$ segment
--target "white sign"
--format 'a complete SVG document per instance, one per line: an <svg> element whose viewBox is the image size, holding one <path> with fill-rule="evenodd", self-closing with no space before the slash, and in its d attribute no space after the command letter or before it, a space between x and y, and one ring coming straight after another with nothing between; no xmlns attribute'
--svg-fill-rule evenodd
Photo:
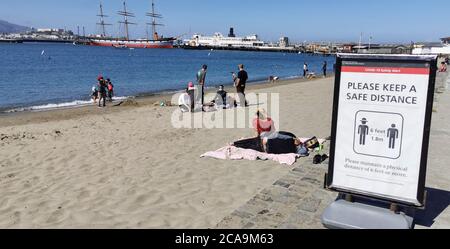
<svg viewBox="0 0 450 249"><path fill-rule="evenodd" d="M414 57L381 59L367 56L352 56L342 59L338 69L340 73L338 88L338 99L334 118L335 136L331 163L332 175L331 188L340 189L403 202L415 205L421 205L418 195L419 185L421 174L423 151L423 143L428 141L425 131L427 109L428 105L431 65L435 57L420 58Z"/></svg>

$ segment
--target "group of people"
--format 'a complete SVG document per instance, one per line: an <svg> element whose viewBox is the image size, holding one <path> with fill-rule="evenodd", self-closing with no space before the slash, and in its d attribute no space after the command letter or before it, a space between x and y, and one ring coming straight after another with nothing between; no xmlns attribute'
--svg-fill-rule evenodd
<svg viewBox="0 0 450 249"><path fill-rule="evenodd" d="M223 108L237 107L237 101L229 95L224 89L223 85L219 86L219 90L217 91L216 96L213 100L207 103L205 101L205 96L206 78L208 66L204 64L197 73L196 77L197 83L197 88L193 82L189 82L187 89L185 94L181 95L179 101L179 106L184 110L186 107L191 112L195 112L195 106L197 101L199 101L201 106L202 112L207 112L209 107L214 106L219 106ZM248 73L244 69L244 65L239 63L238 68L239 72L237 74L232 71L232 76L233 84L236 89L236 93L238 94L240 106L247 107L248 103L245 97L245 91L246 85L248 78ZM198 95L195 94L197 90Z"/></svg>
<svg viewBox="0 0 450 249"><path fill-rule="evenodd" d="M105 107L106 105L106 98L108 97L109 101L112 102L112 99L114 95L114 86L109 78L105 79L104 78L103 76L98 76L97 80L97 84L92 87L92 89L91 96L94 103L94 104L98 102L98 106L101 107Z"/></svg>
<svg viewBox="0 0 450 249"><path fill-rule="evenodd" d="M315 75L314 73L309 73L309 68L307 63L305 62L303 66L303 77L308 79L316 76ZM327 69L328 65L327 61L324 61L322 65L322 69L323 77L326 77L327 75Z"/></svg>

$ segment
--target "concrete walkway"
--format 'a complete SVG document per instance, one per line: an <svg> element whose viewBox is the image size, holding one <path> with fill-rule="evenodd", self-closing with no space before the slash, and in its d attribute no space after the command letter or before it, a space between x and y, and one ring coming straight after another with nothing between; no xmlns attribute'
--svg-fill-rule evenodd
<svg viewBox="0 0 450 249"><path fill-rule="evenodd" d="M323 229L320 218L325 208L338 197L336 193L324 190L323 186L328 160L319 165L312 164L313 153L310 157L300 159L296 167L285 176L263 190L242 206L226 217L217 224L216 228L244 229L275 228L301 229L306 228ZM427 209L416 212L416 229L429 228L450 228L450 168L448 164L450 160L450 94L447 87L445 91L436 95L432 122L426 186L427 186ZM329 142L324 146L329 149ZM450 84L450 77L446 83ZM329 155L328 151L324 152Z"/></svg>

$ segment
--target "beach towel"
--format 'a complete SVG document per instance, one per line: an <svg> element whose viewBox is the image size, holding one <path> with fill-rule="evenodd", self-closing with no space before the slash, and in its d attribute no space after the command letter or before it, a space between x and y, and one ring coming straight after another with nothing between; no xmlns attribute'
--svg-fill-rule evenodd
<svg viewBox="0 0 450 249"><path fill-rule="evenodd" d="M205 153L200 156L202 158L207 157L224 160L253 160L251 161L260 160L272 160L281 164L292 166L296 162L297 158L301 157L300 155L292 153L290 154L271 154L255 151L256 150L238 148L234 146L229 145L219 149L215 151L210 151ZM323 139L319 139L319 143L323 144L325 140ZM301 142L308 140L308 138L301 138Z"/></svg>
<svg viewBox="0 0 450 249"><path fill-rule="evenodd" d="M253 160L251 161L260 160L272 160L277 162L281 164L292 165L296 162L296 160L299 155L293 153L291 154L278 154L280 155L273 154L269 154L256 151L255 150L238 148L234 146L226 146L215 151L211 151L204 154L199 157L207 157L225 160Z"/></svg>

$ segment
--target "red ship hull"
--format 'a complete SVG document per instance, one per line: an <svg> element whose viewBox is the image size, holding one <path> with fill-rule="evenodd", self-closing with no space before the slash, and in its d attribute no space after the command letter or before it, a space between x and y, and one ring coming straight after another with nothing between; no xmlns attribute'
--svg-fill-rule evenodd
<svg viewBox="0 0 450 249"><path fill-rule="evenodd" d="M96 39L92 39L89 44L89 45L94 46L109 47L122 48L145 48L152 49L159 48L170 49L174 47L173 44L173 40L169 39L165 40L108 40Z"/></svg>

